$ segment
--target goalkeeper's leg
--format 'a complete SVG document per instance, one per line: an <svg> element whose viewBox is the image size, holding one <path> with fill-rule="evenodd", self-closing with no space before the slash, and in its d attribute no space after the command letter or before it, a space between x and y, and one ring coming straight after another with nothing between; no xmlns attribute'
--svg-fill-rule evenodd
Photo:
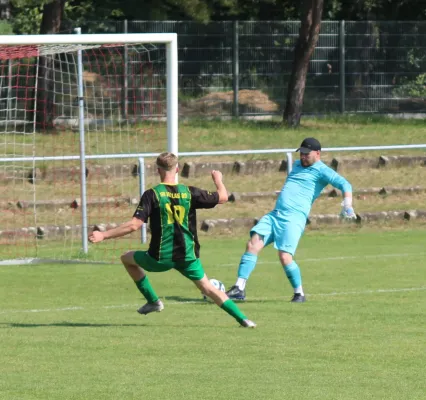
<svg viewBox="0 0 426 400"><path fill-rule="evenodd" d="M278 250L278 255L281 263L284 269L284 271L294 291L294 295L291 301L294 302L305 302L305 297L302 285L302 279L300 269L296 262L293 259L297 246L304 229L304 224L298 224L295 222L287 222L280 226L277 235L275 246Z"/></svg>
<svg viewBox="0 0 426 400"><path fill-rule="evenodd" d="M255 232L251 237L247 244L245 253L242 255L239 266L238 271L238 279L236 285L242 290L244 290L246 282L249 278L255 267L257 262L258 255L264 246L264 237Z"/></svg>
<svg viewBox="0 0 426 400"><path fill-rule="evenodd" d="M305 296L303 291L301 274L300 269L296 262L293 259L292 255L288 253L279 251L279 257L284 269L284 271L290 283L294 290L294 294L291 302L305 302Z"/></svg>
<svg viewBox="0 0 426 400"><path fill-rule="evenodd" d="M247 244L245 253L242 255L239 266L238 271L238 277L235 284L226 292L228 296L232 299L239 300L245 300L245 289L246 283L255 267L258 259L258 255L265 245L264 237L257 233L253 233L250 239Z"/></svg>
<svg viewBox="0 0 426 400"><path fill-rule="evenodd" d="M250 232L251 237L246 246L246 251L241 258L238 270L238 277L236 282L226 293L231 299L240 300L245 300L245 289L246 283L255 267L257 262L258 255L262 249L273 241L273 226L276 222L273 213L268 213L261 218L258 223L254 226Z"/></svg>

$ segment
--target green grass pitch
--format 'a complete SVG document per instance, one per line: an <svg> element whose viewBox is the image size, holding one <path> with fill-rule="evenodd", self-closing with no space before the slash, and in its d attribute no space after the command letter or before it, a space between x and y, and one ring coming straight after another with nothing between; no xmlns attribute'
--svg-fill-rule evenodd
<svg viewBox="0 0 426 400"><path fill-rule="evenodd" d="M152 282L165 304L164 312L142 316L135 311L144 301L121 265L45 265L0 267L0 400L55 399L142 399L183 400L198 399L268 399L341 400L378 399L413 400L426 398L425 373L426 357L425 312L426 308L425 229L382 231L378 230L333 233L307 232L302 239L296 258L301 268L308 300L305 304L289 304L292 292L273 248L265 249L247 287L248 300L240 306L258 325L256 330L240 329L237 323L214 305L201 300L201 296L190 282L174 271L150 276ZM204 237L202 243L202 259L208 276L222 280L228 288L234 281L240 256L244 250L246 236L222 238Z"/></svg>

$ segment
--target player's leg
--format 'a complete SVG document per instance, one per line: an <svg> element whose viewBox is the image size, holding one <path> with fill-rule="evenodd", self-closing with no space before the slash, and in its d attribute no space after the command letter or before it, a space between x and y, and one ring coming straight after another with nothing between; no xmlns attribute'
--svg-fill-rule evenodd
<svg viewBox="0 0 426 400"><path fill-rule="evenodd" d="M212 299L217 305L234 318L236 319L241 326L255 328L256 324L248 319L235 303L223 292L214 287L207 277L199 259L193 261L184 263L184 265L177 265L175 268L183 275L192 281L202 293Z"/></svg>
<svg viewBox="0 0 426 400"><path fill-rule="evenodd" d="M294 302L305 302L306 300L303 290L302 283L301 272L299 267L297 263L293 259L292 254L286 252L278 251L280 261L284 269L284 271L292 287L293 287L294 293L293 297L291 301Z"/></svg>
<svg viewBox="0 0 426 400"><path fill-rule="evenodd" d="M202 279L193 281L194 283L201 292L210 298L222 309L235 319L241 326L254 328L257 325L252 321L247 318L247 317L231 299L223 292L214 287L209 280L205 274Z"/></svg>
<svg viewBox="0 0 426 400"><path fill-rule="evenodd" d="M246 295L245 291L246 283L252 272L255 268L258 259L258 255L264 246L264 237L254 232L253 232L246 246L246 251L241 257L238 269L238 276L236 281L234 285L226 292L228 296L232 299L239 300L244 300Z"/></svg>
<svg viewBox="0 0 426 400"><path fill-rule="evenodd" d="M131 251L121 255L121 260L129 275L134 281L138 289L148 302L137 310L141 314L147 314L154 311L159 312L165 307L152 287L148 277L143 269L152 270L153 259L148 255L146 251Z"/></svg>
<svg viewBox="0 0 426 400"><path fill-rule="evenodd" d="M255 268L260 251L266 246L271 243L273 239L272 229L273 217L269 214L267 214L260 219L258 223L254 226L250 232L251 237L247 243L246 250L241 258L238 270L238 277L235 284L227 291L227 295L232 299L241 300L245 300L245 289L246 283Z"/></svg>
<svg viewBox="0 0 426 400"><path fill-rule="evenodd" d="M304 302L306 299L303 290L301 272L298 264L294 261L293 257L296 251L299 241L304 229L304 223L295 221L293 222L285 221L280 223L278 227L275 227L275 246L278 250L279 259L286 275L294 291L292 302Z"/></svg>

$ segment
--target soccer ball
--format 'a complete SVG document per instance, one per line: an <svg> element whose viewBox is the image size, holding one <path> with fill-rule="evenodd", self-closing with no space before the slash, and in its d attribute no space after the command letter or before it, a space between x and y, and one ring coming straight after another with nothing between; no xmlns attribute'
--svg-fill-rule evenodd
<svg viewBox="0 0 426 400"><path fill-rule="evenodd" d="M219 290L223 292L225 292L225 285L220 281L216 279L212 278L213 279L209 279L209 280L212 284L215 287ZM206 300L211 300L211 299L203 294L203 299Z"/></svg>

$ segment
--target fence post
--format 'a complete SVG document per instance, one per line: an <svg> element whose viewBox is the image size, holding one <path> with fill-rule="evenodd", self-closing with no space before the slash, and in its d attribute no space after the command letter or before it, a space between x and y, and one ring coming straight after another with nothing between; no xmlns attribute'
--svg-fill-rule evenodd
<svg viewBox="0 0 426 400"><path fill-rule="evenodd" d="M145 190L145 167L144 158L142 157L140 158L139 159L139 188L140 196L141 198ZM141 229L141 243L146 243L147 239L147 234L146 223L144 222Z"/></svg>
<svg viewBox="0 0 426 400"><path fill-rule="evenodd" d="M233 79L233 116L237 118L239 117L239 54L238 31L238 21L233 21L233 27L232 32L233 38L232 43L233 43L232 72L233 76L232 81Z"/></svg>
<svg viewBox="0 0 426 400"><path fill-rule="evenodd" d="M287 174L290 174L292 170L293 159L292 158L292 153L288 152L286 153L287 157Z"/></svg>
<svg viewBox="0 0 426 400"><path fill-rule="evenodd" d="M340 69L339 67L340 75L340 112L345 114L345 99L346 95L345 90L345 20L340 21L339 44L340 55L339 59Z"/></svg>

